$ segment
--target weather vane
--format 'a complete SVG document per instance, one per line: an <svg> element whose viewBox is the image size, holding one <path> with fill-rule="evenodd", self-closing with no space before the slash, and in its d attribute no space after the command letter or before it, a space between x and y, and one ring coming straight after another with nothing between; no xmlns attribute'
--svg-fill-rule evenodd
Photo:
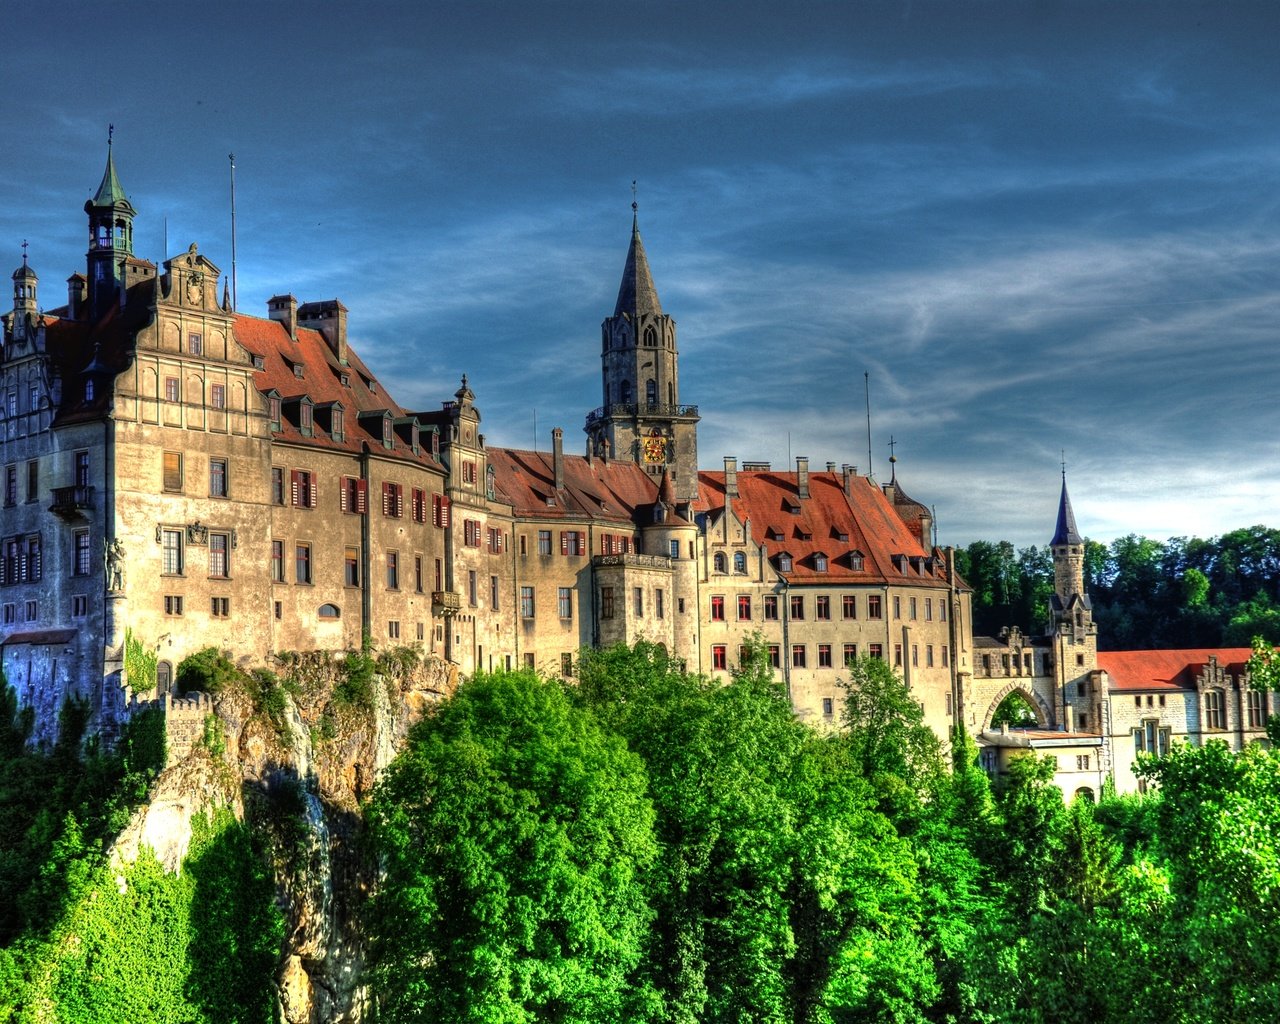
<svg viewBox="0 0 1280 1024"><path fill-rule="evenodd" d="M28 242L25 238L21 246L23 253L23 263L25 267L27 265L28 255Z"/></svg>
<svg viewBox="0 0 1280 1024"><path fill-rule="evenodd" d="M1061 466L1063 478L1065 479L1065 469L1066 465L1065 460L1065 449L1061 449Z"/></svg>
<svg viewBox="0 0 1280 1024"><path fill-rule="evenodd" d="M892 435L891 435L887 445L890 449L891 453L890 458L891 461L896 461L896 456L894 452L896 441Z"/></svg>
<svg viewBox="0 0 1280 1024"><path fill-rule="evenodd" d="M111 146L113 142L114 125L110 122L109 124L108 145Z"/></svg>
<svg viewBox="0 0 1280 1024"><path fill-rule="evenodd" d="M633 212L638 212L637 191L637 181L633 178L632 187L633 199L632 206Z"/></svg>

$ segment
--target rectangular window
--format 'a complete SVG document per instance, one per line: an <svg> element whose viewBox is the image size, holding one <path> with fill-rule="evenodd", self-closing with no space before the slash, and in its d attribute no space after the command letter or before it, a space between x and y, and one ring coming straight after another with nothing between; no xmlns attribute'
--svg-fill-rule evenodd
<svg viewBox="0 0 1280 1024"><path fill-rule="evenodd" d="M867 615L869 619L880 619L883 617L882 612L882 599L880 595L868 595L867 600Z"/></svg>
<svg viewBox="0 0 1280 1024"><path fill-rule="evenodd" d="M1076 755L1076 769L1079 771L1088 771L1090 768L1090 755Z"/></svg>
<svg viewBox="0 0 1280 1024"><path fill-rule="evenodd" d="M41 538L38 533L27 536L25 544L25 560L23 569L25 581L30 582L40 581L42 574Z"/></svg>
<svg viewBox="0 0 1280 1024"><path fill-rule="evenodd" d="M17 501L18 485L18 473L16 465L12 464L5 467L4 503L6 507L15 505Z"/></svg>
<svg viewBox="0 0 1280 1024"><path fill-rule="evenodd" d="M939 599L938 606L938 619L943 622L947 621L947 605L945 599Z"/></svg>
<svg viewBox="0 0 1280 1024"><path fill-rule="evenodd" d="M751 620L751 599L750 595L739 595L737 599L737 618L741 621Z"/></svg>
<svg viewBox="0 0 1280 1024"><path fill-rule="evenodd" d="M901 644L894 644L894 665L897 667L902 667L903 663L903 649Z"/></svg>
<svg viewBox="0 0 1280 1024"><path fill-rule="evenodd" d="M559 617L564 620L568 620L572 618L572 589L568 587L560 587L558 590L558 609Z"/></svg>
<svg viewBox="0 0 1280 1024"><path fill-rule="evenodd" d="M270 428L274 431L279 431L281 427L282 407L282 403L281 398L272 395L269 399L269 414Z"/></svg>
<svg viewBox="0 0 1280 1024"><path fill-rule="evenodd" d="M282 506L285 504L284 469L280 467L272 467L271 474L271 501L273 505Z"/></svg>
<svg viewBox="0 0 1280 1024"><path fill-rule="evenodd" d="M388 625L388 639L400 639L400 622L397 620L389 620Z"/></svg>
<svg viewBox="0 0 1280 1024"><path fill-rule="evenodd" d="M211 600L211 615L215 618L229 618L229 597L213 597Z"/></svg>
<svg viewBox="0 0 1280 1024"><path fill-rule="evenodd" d="M496 575L491 575L490 580L490 608L496 611L499 609L499 577Z"/></svg>
<svg viewBox="0 0 1280 1024"><path fill-rule="evenodd" d="M781 665L780 654L780 645L776 644L768 644L767 650L770 666L774 669L780 669Z"/></svg>
<svg viewBox="0 0 1280 1024"><path fill-rule="evenodd" d="M778 597L775 595L765 595L763 599L763 618L768 621L776 621L778 618Z"/></svg>
<svg viewBox="0 0 1280 1024"><path fill-rule="evenodd" d="M415 586L416 593L424 593L423 558L421 555L415 555L414 560Z"/></svg>
<svg viewBox="0 0 1280 1024"><path fill-rule="evenodd" d="M843 664L846 668L850 666L856 661L857 655L857 645L854 643L844 643L843 647L842 658Z"/></svg>
<svg viewBox="0 0 1280 1024"><path fill-rule="evenodd" d="M463 482L467 484L475 484L477 476L475 463L471 461L464 461L462 464L462 470Z"/></svg>
<svg viewBox="0 0 1280 1024"><path fill-rule="evenodd" d="M443 591L443 577L442 560L437 557L434 561L434 589L437 591Z"/></svg>
<svg viewBox="0 0 1280 1024"><path fill-rule="evenodd" d="M502 530L490 527L487 531L487 549L489 553L501 553L502 549Z"/></svg>
<svg viewBox="0 0 1280 1024"><path fill-rule="evenodd" d="M912 667L919 667L918 650L918 644L911 644L911 661Z"/></svg>
<svg viewBox="0 0 1280 1024"><path fill-rule="evenodd" d="M271 578L273 582L285 583L284 550L284 540L271 540Z"/></svg>
<svg viewBox="0 0 1280 1024"><path fill-rule="evenodd" d="M856 595L847 594L842 596L842 618L847 619L856 619Z"/></svg>
<svg viewBox="0 0 1280 1024"><path fill-rule="evenodd" d="M1205 728L1213 730L1221 730L1226 728L1224 700L1222 690L1213 689L1205 692L1204 696L1205 718Z"/></svg>
<svg viewBox="0 0 1280 1024"><path fill-rule="evenodd" d="M183 546L184 538L182 529L162 529L162 572L166 575L182 575L184 569Z"/></svg>
<svg viewBox="0 0 1280 1024"><path fill-rule="evenodd" d="M77 451L75 454L75 486L80 487L85 487L89 485L90 469L90 459L88 451Z"/></svg>
<svg viewBox="0 0 1280 1024"><path fill-rule="evenodd" d="M403 489L401 484L384 481L382 485L382 510L384 516L392 518L401 518L403 507Z"/></svg>
<svg viewBox="0 0 1280 1024"><path fill-rule="evenodd" d="M934 668L934 648L932 644L926 645L926 667Z"/></svg>
<svg viewBox="0 0 1280 1024"><path fill-rule="evenodd" d="M790 596L790 615L793 620L803 620L805 616L804 609L804 600L803 596L795 595Z"/></svg>
<svg viewBox="0 0 1280 1024"><path fill-rule="evenodd" d="M665 616L665 594L663 589L657 588L655 591L655 617L662 620Z"/></svg>
<svg viewBox="0 0 1280 1024"><path fill-rule="evenodd" d="M918 605L917 598L913 596L909 598L909 619L913 621L917 620L917 611Z"/></svg>
<svg viewBox="0 0 1280 1024"><path fill-rule="evenodd" d="M295 584L312 584L312 577L311 545L307 543L298 543L295 547Z"/></svg>
<svg viewBox="0 0 1280 1024"><path fill-rule="evenodd" d="M90 531L86 529L73 531L72 573L76 576L87 576L90 572Z"/></svg>
<svg viewBox="0 0 1280 1024"><path fill-rule="evenodd" d="M726 645L719 644L712 647L712 667L714 671L723 671L727 669L727 654Z"/></svg>
<svg viewBox="0 0 1280 1024"><path fill-rule="evenodd" d="M710 617L712 621L724 621L725 617L724 597L719 595L710 596Z"/></svg>
<svg viewBox="0 0 1280 1024"><path fill-rule="evenodd" d="M438 528L447 529L450 524L450 503L446 495L433 494L432 498L433 520L433 525Z"/></svg>
<svg viewBox="0 0 1280 1024"><path fill-rule="evenodd" d="M894 620L901 620L901 597L896 595L892 597L893 617Z"/></svg>
<svg viewBox="0 0 1280 1024"><path fill-rule="evenodd" d="M359 560L359 549L355 546L344 546L344 585L348 587L358 587L360 583Z"/></svg>
<svg viewBox="0 0 1280 1024"><path fill-rule="evenodd" d="M28 503L34 502L38 499L39 483L39 464L38 460L32 460L27 463L27 478L26 499Z"/></svg>
<svg viewBox="0 0 1280 1024"><path fill-rule="evenodd" d="M932 621L933 617L933 603L932 598L926 597L924 603L925 621Z"/></svg>
<svg viewBox="0 0 1280 1024"><path fill-rule="evenodd" d="M640 618L644 616L644 592L642 587L633 587L633 607L635 617Z"/></svg>
<svg viewBox="0 0 1280 1024"><path fill-rule="evenodd" d="M561 675L567 678L572 676L573 672L573 667L572 654L569 652L562 652L561 657Z"/></svg>
<svg viewBox="0 0 1280 1024"><path fill-rule="evenodd" d="M669 557L673 560L679 560L679 541L674 539L669 541Z"/></svg>
<svg viewBox="0 0 1280 1024"><path fill-rule="evenodd" d="M386 585L388 589L395 590L399 588L399 567L398 552L392 551L388 551L385 556L386 576Z"/></svg>
<svg viewBox="0 0 1280 1024"><path fill-rule="evenodd" d="M300 431L304 436L309 437L313 436L314 426L314 416L313 407L309 400L304 398L299 405L299 425ZM301 369L299 364L295 369Z"/></svg>
<svg viewBox="0 0 1280 1024"><path fill-rule="evenodd" d="M601 603L601 617L605 619L610 619L614 617L614 588L609 586L602 586L600 591Z"/></svg>
<svg viewBox="0 0 1280 1024"><path fill-rule="evenodd" d="M822 701L823 714L824 718L832 718L834 712L833 699L825 696Z"/></svg>
<svg viewBox="0 0 1280 1024"><path fill-rule="evenodd" d="M549 530L538 530L538 555L552 555L552 532Z"/></svg>
<svg viewBox="0 0 1280 1024"><path fill-rule="evenodd" d="M833 668L832 651L832 644L818 644L818 668Z"/></svg>
<svg viewBox="0 0 1280 1024"><path fill-rule="evenodd" d="M202 334L193 332L188 334L188 353L195 356L202 356L203 352L203 343Z"/></svg>
<svg viewBox="0 0 1280 1024"><path fill-rule="evenodd" d="M164 609L165 616L183 616L183 597L180 595L165 595L163 599Z"/></svg>
<svg viewBox="0 0 1280 1024"><path fill-rule="evenodd" d="M228 464L226 459L220 458L211 458L209 462L210 478L210 496L224 498L228 497Z"/></svg>
<svg viewBox="0 0 1280 1024"><path fill-rule="evenodd" d="M210 533L208 537L209 549L209 576L216 578L226 578L230 577L229 566L229 535L224 533Z"/></svg>
<svg viewBox="0 0 1280 1024"><path fill-rule="evenodd" d="M561 555L578 556L586 554L586 532L574 531L561 531Z"/></svg>
<svg viewBox="0 0 1280 1024"><path fill-rule="evenodd" d="M345 476L340 478L339 496L340 500L340 510L345 513L362 515L367 514L367 481L361 478Z"/></svg>
<svg viewBox="0 0 1280 1024"><path fill-rule="evenodd" d="M294 470L291 473L291 504L295 507L312 508L316 507L316 490L314 476L310 471Z"/></svg>
<svg viewBox="0 0 1280 1024"><path fill-rule="evenodd" d="M469 606L474 607L478 607L478 575L476 570L468 570L468 598Z"/></svg>
<svg viewBox="0 0 1280 1024"><path fill-rule="evenodd" d="M481 526L480 522L476 520L468 519L464 521L464 542L466 546L473 547L480 547Z"/></svg>
<svg viewBox="0 0 1280 1024"><path fill-rule="evenodd" d="M181 453L165 451L163 455L163 488L167 491L181 491L183 486L183 457Z"/></svg>
<svg viewBox="0 0 1280 1024"><path fill-rule="evenodd" d="M425 490L418 488L412 488L412 517L414 522L421 523L426 523L426 495Z"/></svg>
<svg viewBox="0 0 1280 1024"><path fill-rule="evenodd" d="M88 609L88 595L72 595L71 614L71 618L86 618Z"/></svg>
<svg viewBox="0 0 1280 1024"><path fill-rule="evenodd" d="M868 653L869 657L883 660L883 646L878 643L873 643L868 645Z"/></svg>
<svg viewBox="0 0 1280 1024"><path fill-rule="evenodd" d="M166 402L175 403L179 401L179 382L177 377L165 377L164 393Z"/></svg>
<svg viewBox="0 0 1280 1024"><path fill-rule="evenodd" d="M750 648L746 645L739 645L739 656L738 663L740 667L745 667L748 663L750 655Z"/></svg>
<svg viewBox="0 0 1280 1024"><path fill-rule="evenodd" d="M210 399L210 403L213 409L225 409L225 385L218 383L211 384Z"/></svg>
<svg viewBox="0 0 1280 1024"><path fill-rule="evenodd" d="M523 619L532 619L535 615L535 598L534 587L530 586L521 586L520 591L521 615Z"/></svg>
<svg viewBox="0 0 1280 1024"><path fill-rule="evenodd" d="M816 598L816 619L821 620L831 620L830 596L822 595Z"/></svg>
<svg viewBox="0 0 1280 1024"><path fill-rule="evenodd" d="M792 645L792 666L795 668L806 668L806 647L802 644Z"/></svg>
<svg viewBox="0 0 1280 1024"><path fill-rule="evenodd" d="M953 713L953 700L952 695L949 691L945 696L945 714L950 717Z"/></svg>
<svg viewBox="0 0 1280 1024"><path fill-rule="evenodd" d="M942 667L949 667L949 648L946 644L941 647L941 663Z"/></svg>

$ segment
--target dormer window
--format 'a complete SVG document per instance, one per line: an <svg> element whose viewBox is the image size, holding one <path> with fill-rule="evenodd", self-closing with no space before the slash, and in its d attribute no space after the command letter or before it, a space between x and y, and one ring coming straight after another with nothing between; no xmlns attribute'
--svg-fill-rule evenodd
<svg viewBox="0 0 1280 1024"><path fill-rule="evenodd" d="M300 379L304 379L304 366L300 363L293 363L293 370L295 378Z"/></svg>
<svg viewBox="0 0 1280 1024"><path fill-rule="evenodd" d="M341 386L346 387L350 387L350 378L348 373L341 373L339 376Z"/></svg>
<svg viewBox="0 0 1280 1024"><path fill-rule="evenodd" d="M303 435L308 437L313 436L314 429L313 410L312 405L309 399L305 398L301 400L299 407L299 425L300 431Z"/></svg>
<svg viewBox="0 0 1280 1024"><path fill-rule="evenodd" d="M784 539L783 534L780 529L770 528L768 532L768 539L774 541L780 541Z"/></svg>
<svg viewBox="0 0 1280 1024"><path fill-rule="evenodd" d="M859 551L854 551L849 554L849 560L850 568L855 571L862 571L864 564L864 555Z"/></svg>
<svg viewBox="0 0 1280 1024"><path fill-rule="evenodd" d="M431 450L432 456L438 460L439 456L439 432L433 429L431 436Z"/></svg>
<svg viewBox="0 0 1280 1024"><path fill-rule="evenodd" d="M331 426L331 436L336 441L343 441L345 436L344 415L344 409L339 406L334 406L331 413L332 417Z"/></svg>
<svg viewBox="0 0 1280 1024"><path fill-rule="evenodd" d="M85 381L84 390L84 397L86 402L94 401L95 391L94 381L90 378Z"/></svg>
<svg viewBox="0 0 1280 1024"><path fill-rule="evenodd" d="M270 426L272 430L278 432L281 428L282 403L281 398L277 395L271 395L269 398L269 412Z"/></svg>
<svg viewBox="0 0 1280 1024"><path fill-rule="evenodd" d="M420 428L416 421L410 424L410 437L411 447L415 454L419 453L420 447Z"/></svg>
<svg viewBox="0 0 1280 1024"><path fill-rule="evenodd" d="M377 382L371 379L369 379L367 386L370 394L377 394Z"/></svg>
<svg viewBox="0 0 1280 1024"><path fill-rule="evenodd" d="M387 416L383 418L382 438L382 442L385 448L390 449L393 447L393 430L391 418Z"/></svg>
<svg viewBox="0 0 1280 1024"><path fill-rule="evenodd" d="M789 513L793 515L799 515L801 512L801 507L798 503L794 503L788 500L786 504L786 508Z"/></svg>
<svg viewBox="0 0 1280 1024"><path fill-rule="evenodd" d="M846 542L850 539L848 533L844 532L837 532L837 539L842 542Z"/></svg>
<svg viewBox="0 0 1280 1024"><path fill-rule="evenodd" d="M792 556L788 553L784 552L777 555L777 567L780 572L792 572Z"/></svg>
<svg viewBox="0 0 1280 1024"><path fill-rule="evenodd" d="M261 370L265 368L265 359L260 355L252 355L252 364L255 370Z"/></svg>
<svg viewBox="0 0 1280 1024"><path fill-rule="evenodd" d="M815 572L823 573L827 572L828 566L828 560L824 553L816 553L813 557L813 564Z"/></svg>

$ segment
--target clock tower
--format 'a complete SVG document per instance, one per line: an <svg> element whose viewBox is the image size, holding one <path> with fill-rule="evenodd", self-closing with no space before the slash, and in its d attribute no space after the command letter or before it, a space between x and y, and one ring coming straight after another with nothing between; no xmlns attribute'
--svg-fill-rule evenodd
<svg viewBox="0 0 1280 1024"><path fill-rule="evenodd" d="M697 491L697 459L696 428L699 418L697 407L680 404L675 320L663 312L640 237L634 202L632 235L614 313L602 323L602 379L604 404L588 416L585 429L591 451L597 456L637 462L658 481L669 470L678 502L692 501Z"/></svg>

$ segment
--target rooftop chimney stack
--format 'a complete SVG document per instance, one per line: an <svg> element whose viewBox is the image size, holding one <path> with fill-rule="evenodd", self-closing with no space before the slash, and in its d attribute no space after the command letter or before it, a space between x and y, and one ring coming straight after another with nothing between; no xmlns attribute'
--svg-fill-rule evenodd
<svg viewBox="0 0 1280 1024"><path fill-rule="evenodd" d="M297 313L299 325L309 327L319 331L324 337L340 365L348 366L347 339L347 308L337 299L305 304L299 307Z"/></svg>
<svg viewBox="0 0 1280 1024"><path fill-rule="evenodd" d="M849 464L842 464L843 487L845 494L851 496L852 484L852 479L854 472L854 468Z"/></svg>
<svg viewBox="0 0 1280 1024"><path fill-rule="evenodd" d="M796 459L797 481L798 495L800 499L806 499L810 498L809 482L808 461L807 457L798 456Z"/></svg>
<svg viewBox="0 0 1280 1024"><path fill-rule="evenodd" d="M552 430L553 467L554 486L557 491L562 490L564 485L563 431L559 426Z"/></svg>
<svg viewBox="0 0 1280 1024"><path fill-rule="evenodd" d="M735 498L739 497L739 493L737 479L737 462L736 457L724 457L725 491L727 498Z"/></svg>
<svg viewBox="0 0 1280 1024"><path fill-rule="evenodd" d="M296 298L291 294L275 296L268 300L268 313L271 320L283 323L288 331L291 340L297 341L298 305Z"/></svg>

